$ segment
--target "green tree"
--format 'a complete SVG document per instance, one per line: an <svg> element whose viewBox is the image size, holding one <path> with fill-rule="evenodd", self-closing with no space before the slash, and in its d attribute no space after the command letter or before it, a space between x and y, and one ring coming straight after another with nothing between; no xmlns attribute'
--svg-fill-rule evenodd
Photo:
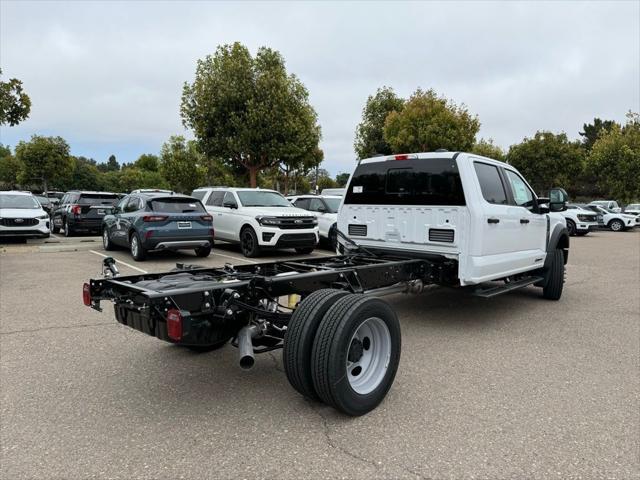
<svg viewBox="0 0 640 480"><path fill-rule="evenodd" d="M133 166L142 170L150 171L155 172L159 171L159 159L157 155L149 154L143 154L134 162Z"/></svg>
<svg viewBox="0 0 640 480"><path fill-rule="evenodd" d="M601 134L609 132L615 126L620 126L617 122L610 120L606 120L604 121L599 118L595 118L592 124L583 124L583 132L579 132L583 139L583 144L589 152Z"/></svg>
<svg viewBox="0 0 640 480"><path fill-rule="evenodd" d="M494 144L492 139L484 140L486 139L481 139L475 143L471 149L471 152L482 156L500 161L504 161L506 157L505 152L498 146Z"/></svg>
<svg viewBox="0 0 640 480"><path fill-rule="evenodd" d="M199 151L195 141L186 141L184 137L180 136L172 136L162 147L160 157L160 171L173 190L185 193L189 193L194 189L203 185L207 171L204 165L204 157Z"/></svg>
<svg viewBox="0 0 640 480"><path fill-rule="evenodd" d="M104 183L101 172L97 168L95 160L79 156L81 157L72 157L73 163L73 169L69 178L65 183L56 185L57 187L66 190L74 189L89 190L102 190L104 187Z"/></svg>
<svg viewBox="0 0 640 480"><path fill-rule="evenodd" d="M480 123L477 116L472 116L464 105L458 106L451 101L443 97L438 97L435 91L431 89L426 92L418 89L405 104L401 112L391 112L386 118L384 130L384 138L391 145L392 153L398 153L434 151L441 148L449 150L469 151L475 143L475 137L480 127Z"/></svg>
<svg viewBox="0 0 640 480"><path fill-rule="evenodd" d="M0 144L0 184L11 189L18 187L18 177L23 169L23 165L16 157L12 155L11 149L7 146Z"/></svg>
<svg viewBox="0 0 640 480"><path fill-rule="evenodd" d="M309 103L307 90L295 76L287 73L284 60L279 52L262 47L253 58L245 46L237 42L232 45L219 46L214 55L210 55L198 61L194 83L185 83L182 96L181 113L184 126L193 130L201 151L209 158L223 158L231 167L240 166L248 173L251 186L256 187L259 172L270 167L283 160L302 157L318 145L320 134L316 113Z"/></svg>
<svg viewBox="0 0 640 480"><path fill-rule="evenodd" d="M0 81L0 125L5 125L14 126L28 118L31 106L31 101L29 97L23 90L22 83L20 80L13 78L6 82ZM3 71L0 68L0 77Z"/></svg>
<svg viewBox="0 0 640 480"><path fill-rule="evenodd" d="M533 138L525 138L521 143L511 146L507 155L507 161L518 169L538 193L544 193L553 187L563 187L571 194L575 193L577 189L576 180L584 169L584 151L579 143L570 141L565 133L556 134L546 131L537 131Z"/></svg>
<svg viewBox="0 0 640 480"><path fill-rule="evenodd" d="M640 118L638 114L630 112L627 116L627 123L622 127L614 124L610 130L600 135L594 144L587 158L587 169L597 180L598 184L606 193L610 197L626 203L633 201L640 200Z"/></svg>
<svg viewBox="0 0 640 480"><path fill-rule="evenodd" d="M20 179L22 183L29 183L34 181L41 182L44 191L48 191L52 181L62 183L66 182L73 171L74 163L69 153L69 146L65 140L59 136L55 137L48 137L33 135L29 142L20 141L15 149L16 158L25 166Z"/></svg>
<svg viewBox="0 0 640 480"><path fill-rule="evenodd" d="M354 148L358 159L371 157L377 154L383 154L387 155L392 153L392 148L386 140L383 132L386 118L392 112L400 112L404 104L404 100L398 97L392 88L384 86L377 90L376 94L368 97L362 112L362 120L356 129Z"/></svg>
<svg viewBox="0 0 640 480"><path fill-rule="evenodd" d="M339 173L336 177L335 182L338 188L339 187L345 187L349 179L350 175L350 173L342 172L344 173Z"/></svg>

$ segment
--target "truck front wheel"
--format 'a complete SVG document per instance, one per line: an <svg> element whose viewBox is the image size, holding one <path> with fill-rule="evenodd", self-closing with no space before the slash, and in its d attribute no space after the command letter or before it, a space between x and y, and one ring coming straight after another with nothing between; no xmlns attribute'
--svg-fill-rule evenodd
<svg viewBox="0 0 640 480"><path fill-rule="evenodd" d="M365 414L377 407L385 397L393 382L399 364L401 348L401 338L400 327L396 314L387 302L379 298L350 294L336 301L327 312L319 327L314 343L312 355L312 374L315 390L321 400L347 415L358 416Z"/></svg>
<svg viewBox="0 0 640 480"><path fill-rule="evenodd" d="M553 253L553 258L550 267L546 274L547 278L543 290L543 297L552 300L557 300L561 297L563 289L565 268L564 261L564 255L561 249L555 249Z"/></svg>

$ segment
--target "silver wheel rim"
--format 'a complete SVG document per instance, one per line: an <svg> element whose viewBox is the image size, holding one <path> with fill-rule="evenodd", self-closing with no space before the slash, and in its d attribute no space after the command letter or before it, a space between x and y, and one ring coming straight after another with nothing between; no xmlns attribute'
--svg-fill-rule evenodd
<svg viewBox="0 0 640 480"><path fill-rule="evenodd" d="M349 350L346 365L347 375L351 388L357 393L363 395L370 393L380 385L388 369L391 353L391 336L388 328L384 321L376 316L367 319L359 326L349 342Z"/></svg>
<svg viewBox="0 0 640 480"><path fill-rule="evenodd" d="M138 242L136 236L133 236L131 242L131 247L132 255L135 257L137 257L138 253Z"/></svg>
<svg viewBox="0 0 640 480"><path fill-rule="evenodd" d="M612 230L616 231L620 230L620 223L618 222L613 222L611 227L612 229Z"/></svg>
<svg viewBox="0 0 640 480"><path fill-rule="evenodd" d="M109 241L108 233L105 229L103 232L103 245L105 248L106 249L108 247Z"/></svg>

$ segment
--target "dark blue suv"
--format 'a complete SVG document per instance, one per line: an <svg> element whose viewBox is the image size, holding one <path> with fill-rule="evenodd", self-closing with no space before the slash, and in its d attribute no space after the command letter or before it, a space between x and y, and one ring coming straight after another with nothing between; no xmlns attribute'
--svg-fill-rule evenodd
<svg viewBox="0 0 640 480"><path fill-rule="evenodd" d="M102 224L102 237L105 250L111 250L117 246L128 247L135 261L143 261L149 251L193 249L199 258L210 255L214 240L212 218L198 199L178 194L156 193L133 193L124 197L104 218Z"/></svg>

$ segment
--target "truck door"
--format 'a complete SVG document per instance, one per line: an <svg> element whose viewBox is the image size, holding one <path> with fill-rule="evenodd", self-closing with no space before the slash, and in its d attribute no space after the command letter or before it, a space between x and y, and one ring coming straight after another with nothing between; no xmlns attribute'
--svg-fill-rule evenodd
<svg viewBox="0 0 640 480"><path fill-rule="evenodd" d="M546 217L530 211L526 208L525 193L521 188L527 184L518 176L520 183L513 179L518 189L518 200L522 205L515 203L510 177L497 165L475 160L474 167L483 198L482 213L480 220L480 238L472 239L476 244L475 255L470 257L471 267L470 277L475 283L503 277L531 269L534 264L542 266L545 256L543 251L546 238ZM530 197L527 201L533 203L533 194L528 190Z"/></svg>

